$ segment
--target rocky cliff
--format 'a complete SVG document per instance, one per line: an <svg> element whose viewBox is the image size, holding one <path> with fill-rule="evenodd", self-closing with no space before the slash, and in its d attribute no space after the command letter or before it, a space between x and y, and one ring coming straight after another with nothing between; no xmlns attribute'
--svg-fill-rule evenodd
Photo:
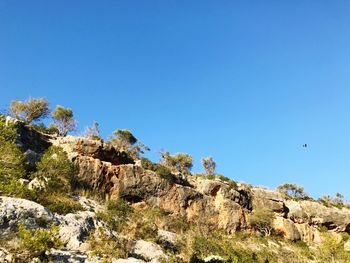
<svg viewBox="0 0 350 263"><path fill-rule="evenodd" d="M262 208L272 210L274 216L273 229L288 240L302 240L309 243L321 243L320 229L327 229L335 233L350 233L350 209L344 208L326 207L315 201L310 200L296 201L288 199L281 193L277 191L254 187L250 188L243 184L233 187L226 182L218 179L210 180L206 177L178 174L171 174L172 178L162 176L153 171L145 169L140 162L131 158L124 152L120 152L112 146L100 140L72 136L62 137L46 135L19 123L18 135L16 141L17 145L25 152L28 162L34 165L44 151L51 145L60 147L68 154L68 158L75 164L78 169L77 179L80 185L103 194L107 198L111 200L124 200L131 205L145 204L150 207L156 207L170 214L178 215L186 219L188 224L200 220L204 221L214 229L220 229L230 234L243 230L251 231L251 215L257 209ZM30 201L8 197L0 197L0 234L5 235L13 231L17 222L24 221L26 225L33 228L38 226L37 222L39 218L44 218L48 222L55 222L61 225L60 234L66 249L77 251L64 257L64 251L52 252L55 257L72 262L87 262L87 256L78 251L84 251L84 243L91 229L103 227L104 223L96 218L95 214L102 206L91 200L81 197L76 197L86 210L74 215L70 214L63 216L57 215L40 205ZM121 259L112 262L158 262L160 257L167 258L158 245L135 239L132 248L137 259ZM3 249L0 253L0 259L11 261ZM156 256L147 256L152 253Z"/></svg>

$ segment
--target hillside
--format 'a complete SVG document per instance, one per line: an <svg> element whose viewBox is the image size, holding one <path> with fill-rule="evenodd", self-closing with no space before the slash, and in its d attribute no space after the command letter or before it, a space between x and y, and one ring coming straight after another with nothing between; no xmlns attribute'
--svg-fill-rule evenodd
<svg viewBox="0 0 350 263"><path fill-rule="evenodd" d="M236 182L221 175L211 174L193 174L188 170L162 163L154 163L94 136L60 136L2 115L0 120L1 158L0 177L1 181L0 194L0 262L112 262L116 263L149 262L341 262L350 262L350 210L346 205L321 202L302 195L290 195L288 191L270 190Z"/></svg>

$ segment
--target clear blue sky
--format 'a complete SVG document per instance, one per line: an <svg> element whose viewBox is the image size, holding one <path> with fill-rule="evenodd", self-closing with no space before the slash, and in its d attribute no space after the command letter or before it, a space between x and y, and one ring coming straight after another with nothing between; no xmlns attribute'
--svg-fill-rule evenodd
<svg viewBox="0 0 350 263"><path fill-rule="evenodd" d="M194 171L200 171L200 157L211 155L218 163L217 171L233 179L273 188L285 182L293 182L303 186L314 197L341 192L350 200L350 1L299 0L281 1L163 1L36 1L1 0L0 5L0 108L6 108L10 100L41 96L48 98L53 108L57 104L73 108L81 130L95 120L99 123L105 139L117 128L128 128L145 144L151 148L150 158L156 161L159 157L156 153L162 148L173 152L186 152L193 155L195 162ZM308 149L301 148L304 143L309 145Z"/></svg>

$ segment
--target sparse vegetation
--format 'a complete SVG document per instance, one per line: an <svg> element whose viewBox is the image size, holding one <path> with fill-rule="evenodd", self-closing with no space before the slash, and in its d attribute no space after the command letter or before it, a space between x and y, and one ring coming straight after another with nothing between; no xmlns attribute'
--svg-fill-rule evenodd
<svg viewBox="0 0 350 263"><path fill-rule="evenodd" d="M123 238L116 238L112 236L108 236L103 230L99 228L92 232L88 238L88 242L92 252L92 255L101 257L104 261L102 262L112 262L112 258L126 258L131 250L132 246L131 245L131 241Z"/></svg>
<svg viewBox="0 0 350 263"><path fill-rule="evenodd" d="M85 128L84 136L88 138L94 139L97 140L102 140L100 136L100 132L99 125L95 120L91 126Z"/></svg>
<svg viewBox="0 0 350 263"><path fill-rule="evenodd" d="M172 155L167 151L163 151L165 152L161 152L161 154L162 158L161 163L167 167L173 171L171 172L179 172L185 174L190 174L190 171L193 165L193 163L192 156L186 153L179 153Z"/></svg>
<svg viewBox="0 0 350 263"><path fill-rule="evenodd" d="M211 175L215 173L216 165L215 161L214 161L213 157L204 157L206 158L202 158L201 162L205 171L206 175Z"/></svg>
<svg viewBox="0 0 350 263"><path fill-rule="evenodd" d="M62 243L58 236L59 227L53 225L48 229L34 229L30 230L25 228L23 225L19 225L18 230L18 234L21 241L20 246L20 251L24 251L30 255L30 257L36 257L41 256L48 250L52 248L58 248L62 246Z"/></svg>
<svg viewBox="0 0 350 263"><path fill-rule="evenodd" d="M342 208L345 206L344 197L341 193L336 193L336 196L334 197L327 195L320 198L317 200L320 202L324 205L328 207L334 206L332 207Z"/></svg>
<svg viewBox="0 0 350 263"><path fill-rule="evenodd" d="M287 183L277 187L279 188L276 188L281 192L286 195L286 197L292 198L298 200L303 199L307 199L308 197L307 193L304 192L304 188L295 184L294 184Z"/></svg>
<svg viewBox="0 0 350 263"><path fill-rule="evenodd" d="M173 183L174 183L175 179L173 174L172 174L170 169L164 165L158 163L154 163L152 162L148 159L143 157L141 160L142 167L145 169L150 170L155 172L163 178L167 180L168 182Z"/></svg>
<svg viewBox="0 0 350 263"><path fill-rule="evenodd" d="M141 157L139 156L145 152L145 151L149 151L150 149L142 143L128 130L117 129L113 134L110 139L109 142L120 151L122 151L127 152L132 158L137 159Z"/></svg>
<svg viewBox="0 0 350 263"><path fill-rule="evenodd" d="M350 252L346 252L344 249L344 241L339 239L334 233L326 232L322 233L322 237L323 241L320 246L316 249L315 255L317 259L317 262L335 262L343 263L350 262Z"/></svg>

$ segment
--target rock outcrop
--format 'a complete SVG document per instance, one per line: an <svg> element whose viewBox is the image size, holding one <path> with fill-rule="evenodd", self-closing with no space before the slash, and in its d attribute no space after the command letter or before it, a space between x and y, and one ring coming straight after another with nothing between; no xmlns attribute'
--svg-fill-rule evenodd
<svg viewBox="0 0 350 263"><path fill-rule="evenodd" d="M227 183L218 179L210 180L206 178L179 174L166 176L162 176L153 171L143 168L140 162L134 160L124 152L119 151L109 144L99 140L73 136L61 137L45 135L19 122L18 127L18 134L16 142L25 153L28 163L33 167L43 152L51 145L60 147L67 152L69 158L78 168L78 183L85 188L100 192L112 199L122 199L132 204L145 203L151 206L160 208L170 213L181 215L190 223L199 219L204 220L213 227L225 230L229 234L239 230L251 228L250 221L251 212L258 208L263 208L272 211L274 215L273 225L275 230L289 240L302 240L316 243L321 241L319 229L321 225L334 232L345 232L350 234L350 210L346 208L340 209L333 207L326 207L316 201L306 200L297 201L289 200L280 192L261 188L248 189L244 187L234 188ZM103 223L98 220L94 213L100 209L94 201L82 198L77 198L85 210L76 213L63 216L55 214L37 203L22 199L6 197L0 197L0 236L14 231L20 222L29 228L41 227L42 222L60 224L60 230L59 234L68 252L64 250L51 251L53 257L71 262L87 262L88 256L85 252L85 242L90 232L97 228L103 227ZM166 260L167 256L159 245L143 240L135 240L129 259L116 259L111 262L158 262L162 259ZM178 237L174 234L163 230L159 230L159 242L170 247L175 243ZM8 252L0 249L0 260L9 258ZM345 249L350 250L349 242L345 242ZM90 262L101 262L97 259Z"/></svg>
<svg viewBox="0 0 350 263"><path fill-rule="evenodd" d="M253 208L264 207L276 212L276 217L274 221L275 230L284 235L287 239L294 240L302 240L308 242L314 242L318 243L321 241L320 236L319 227L323 226L330 230L337 232L345 232L350 234L350 209L345 208L341 209L334 207L327 207L315 201L305 200L293 201L295 200L287 200L282 194L277 191L269 190L261 188L253 188Z"/></svg>

